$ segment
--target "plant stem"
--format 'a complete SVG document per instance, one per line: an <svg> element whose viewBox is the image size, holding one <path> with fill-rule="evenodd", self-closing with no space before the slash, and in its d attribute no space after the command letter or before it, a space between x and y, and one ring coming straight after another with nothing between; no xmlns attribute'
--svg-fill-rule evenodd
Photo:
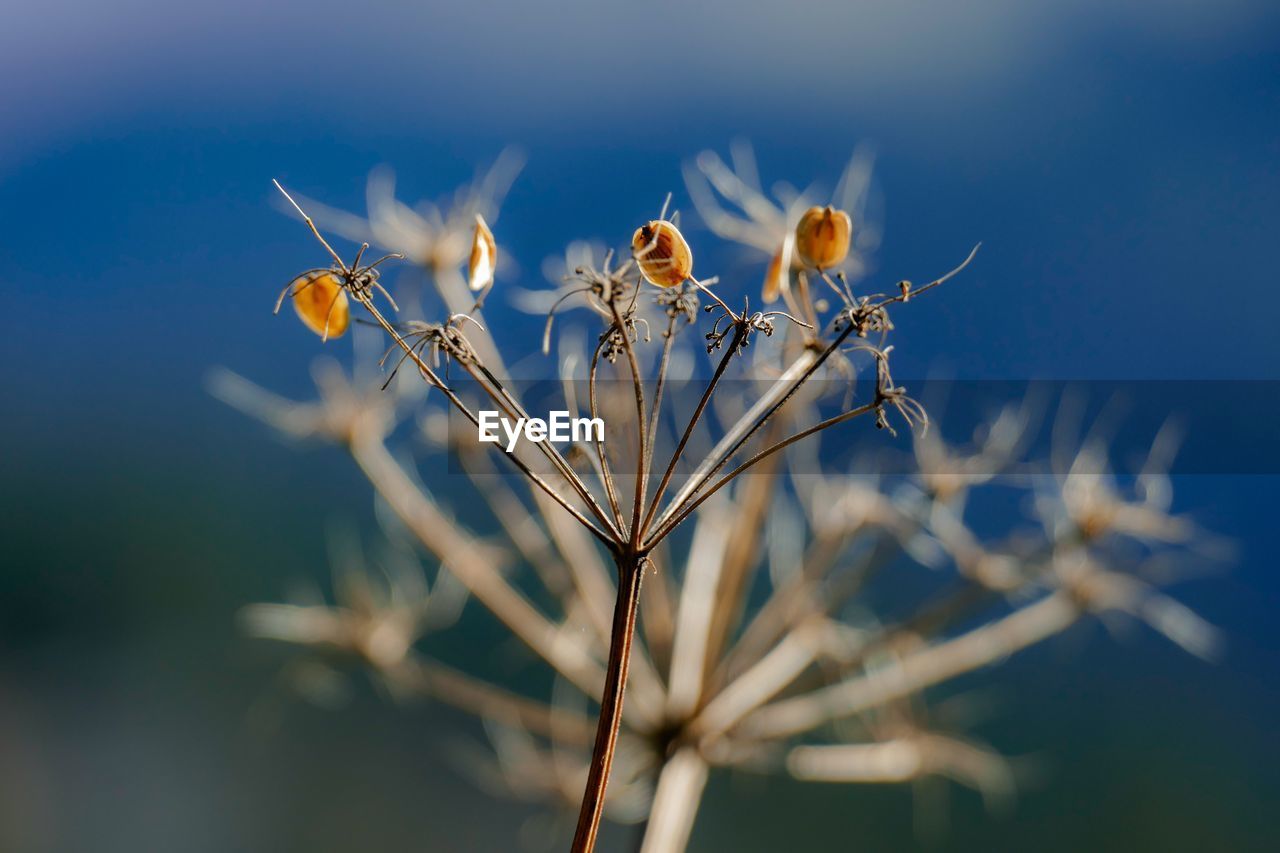
<svg viewBox="0 0 1280 853"><path fill-rule="evenodd" d="M594 848L601 820L606 791L622 716L624 693L630 661L643 571L643 561L633 556L619 556L618 561L619 577L618 592L613 619L606 675L591 762L571 851L575 853L590 853Z"/></svg>
<svg viewBox="0 0 1280 853"><path fill-rule="evenodd" d="M738 327L718 365L685 429L654 494L654 498L645 515L640 528L642 536L647 532L660 504L662 497L674 474L677 465L689 440L700 418L710 401L715 389L747 332L743 327Z"/></svg>
<svg viewBox="0 0 1280 853"><path fill-rule="evenodd" d="M664 765L659 777L652 807L641 847L641 853L678 853L686 848L708 776L708 766L692 746L681 747Z"/></svg>

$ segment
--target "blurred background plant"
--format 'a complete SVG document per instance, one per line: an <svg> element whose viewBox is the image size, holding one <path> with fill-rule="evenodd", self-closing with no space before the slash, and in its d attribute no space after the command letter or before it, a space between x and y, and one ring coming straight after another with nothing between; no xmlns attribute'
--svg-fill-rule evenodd
<svg viewBox="0 0 1280 853"><path fill-rule="evenodd" d="M215 374L213 392L292 438L335 442L346 448L375 491L387 545L379 559L344 554L338 562L334 600L250 605L241 614L248 634L304 646L321 661L347 660L368 671L392 698L429 698L483 719L489 749L453 749L475 780L491 791L543 803L567 817L577 810L592 761L594 718L610 648L614 602L628 569L619 555L631 517L649 504L629 500L640 454L671 462L676 498L660 513L664 476L633 542L643 543L640 616L606 814L618 822L637 824L640 850L685 850L710 772L785 772L804 782L913 783L945 778L979 791L990 810L1009 811L1018 786L1019 766L967 731L955 679L998 663L1088 617L1142 621L1193 654L1212 659L1220 646L1217 631L1160 589L1176 572L1223 556L1222 544L1171 510L1170 437L1162 434L1134 478L1113 475L1103 430L1072 441L1069 403L1060 407L1048 459L1028 458L1049 401L1030 399L1000 409L962 444L950 444L888 375L890 320L881 305L927 291L906 281L886 288L897 296L856 297L876 230L867 223L868 157L855 154L830 198L855 216L853 251L840 266L816 272L791 256L791 235L821 190L761 189L749 147L737 145L732 166L704 151L686 173L691 195L714 234L760 252L764 297L813 322L765 329L766 315L716 313L705 352L676 343L679 330L698 319L698 290L687 284L663 291L642 284L635 266L611 262L588 243L571 243L563 264L545 263L551 290L518 292L515 299L535 313L590 308L604 330L586 331L547 318L549 359L527 358L524 373L554 370L547 407L606 414L606 445L580 442L564 450L582 476L597 475L598 544L591 535L590 498L571 502L528 476L509 477L500 449L476 442L473 424L444 414L438 360L394 374L393 364L426 358L428 337L413 338L414 319L469 310L471 321L440 349L503 406L536 413L542 408L490 372L510 331L485 321L461 272L479 215L495 221L514 154L457 195L462 213L423 204L432 221L389 196L389 172L371 175L368 220L303 200L321 225L415 259L434 289L402 292L399 346L373 366L358 358L351 375L328 363L316 375L320 399L304 404L276 396L229 372ZM470 595L554 675L542 692L523 692L440 659L430 635L453 624ZM883 462L883 447L831 465L822 456L821 413L833 398L841 401L829 442L851 444L849 414L877 412L878 426L910 430L913 463ZM1002 495L1001 524L977 530L967 511L986 491ZM828 345L823 331L860 325L857 346ZM698 490L715 460L731 472L722 488ZM459 508L480 499L492 520L464 523ZM741 351L742 376L722 385L725 366ZM569 837L567 822L540 837L551 848ZM820 372L813 383L797 382L795 364ZM429 583L420 571L415 548L436 568ZM634 395L652 395L637 428ZM670 436L649 451L636 432ZM443 474L424 457L452 454ZM478 389L454 381L448 386L462 399ZM533 470L536 455L526 445L522 464ZM734 478L741 459L759 464Z"/></svg>

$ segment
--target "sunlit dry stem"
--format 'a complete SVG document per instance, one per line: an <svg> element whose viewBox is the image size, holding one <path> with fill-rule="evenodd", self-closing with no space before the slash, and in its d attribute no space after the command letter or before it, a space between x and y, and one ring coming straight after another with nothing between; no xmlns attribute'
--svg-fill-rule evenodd
<svg viewBox="0 0 1280 853"><path fill-rule="evenodd" d="M762 547L767 547L767 530L778 493L777 484L772 475L781 462L781 458L775 458L764 463L762 475L744 481L732 500L737 509L731 517L731 532L722 557L723 566L710 619L706 625L707 649L702 669L703 690L710 696L715 687L707 678L722 655L730 634L736 627L752 586L751 582ZM774 436L786 427L781 418L766 427L768 434Z"/></svg>
<svg viewBox="0 0 1280 853"><path fill-rule="evenodd" d="M479 421L475 415L421 357L414 347L408 343L378 309L366 291L351 288L351 296L362 305L411 360L428 383L440 390L453 405L478 427ZM599 539L607 544L612 542L611 538L597 527L514 454L509 454L512 461L523 473L537 484ZM351 271L332 247L323 237L313 221L277 181L272 181L302 217L313 234L333 258L343 272L350 277ZM570 470L570 481L582 486L575 474ZM384 290L374 280L374 285L385 294Z"/></svg>
<svg viewBox="0 0 1280 853"><path fill-rule="evenodd" d="M537 573L548 590L557 595L565 594L571 583L569 571L558 562L552 533L544 530L527 511L522 501L504 478L497 475L497 468L488 452L463 452L458 454L460 463L472 483L483 496L510 542ZM531 494L541 494L534 487ZM483 464L484 470L477 470ZM607 637L607 630L601 637Z"/></svg>
<svg viewBox="0 0 1280 853"><path fill-rule="evenodd" d="M660 481L655 490L652 504L647 509L641 529L642 534L646 534L683 453L715 390L748 330L740 325L735 330L733 337L722 356L698 403L685 428Z"/></svg>
<svg viewBox="0 0 1280 853"><path fill-rule="evenodd" d="M857 590L870 574L901 553L900 540L914 533L915 528L897 532L897 536L884 536L858 564L846 570L844 577L848 578L840 587L824 589L821 600L814 599L817 583L834 564L846 537L841 535L838 542L832 543L824 536L815 543L816 553L807 556L802 566L786 584L775 588L743 631L723 662L722 671L712 679L719 684L737 677L751 661L766 653L770 645L811 615L833 613Z"/></svg>
<svg viewBox="0 0 1280 853"><path fill-rule="evenodd" d="M667 853L684 850L688 842L708 775L709 767L695 747L683 747L668 759L661 769L644 839L640 848L641 853Z"/></svg>
<svg viewBox="0 0 1280 853"><path fill-rule="evenodd" d="M635 492L633 501L631 527L629 545L633 549L638 545L640 534L640 519L644 498L645 485L644 464L647 457L647 428L643 381L630 337L620 314L614 301L610 300L609 304L618 333L622 339L623 347L631 373L635 399L637 426L637 438L639 445L635 475Z"/></svg>
<svg viewBox="0 0 1280 853"><path fill-rule="evenodd" d="M589 853L594 847L598 833L623 710L625 689L630 661L644 565L633 558L618 561L619 574L618 595L615 605L611 645L592 758L571 850L575 853Z"/></svg>
<svg viewBox="0 0 1280 853"><path fill-rule="evenodd" d="M956 638L942 642L848 681L762 707L745 718L739 728L744 735L774 739L807 731L829 720L846 717L909 694L1012 654L1063 630L1075 622L1082 613L1079 603L1068 593L1059 592L1047 596L1008 615Z"/></svg>
<svg viewBox="0 0 1280 853"><path fill-rule="evenodd" d="M523 727L546 737L558 737L572 743L589 744L592 734L592 722L582 715L520 696L476 678L438 661L421 658L408 662L393 673L400 687L410 687L468 713Z"/></svg>
<svg viewBox="0 0 1280 853"><path fill-rule="evenodd" d="M815 355L808 349L774 384L770 391L757 400L752 409L729 430L672 501L655 523L657 530L645 541L649 547L666 537L675 527L674 518L688 517L684 511L700 489L767 421L778 410L787 402L837 348L852 331L850 325L821 354Z"/></svg>
<svg viewBox="0 0 1280 853"><path fill-rule="evenodd" d="M657 435L657 429L661 413L661 406L670 360L671 352L674 344L678 315L672 311L664 336L663 348L659 363L653 400L649 416L647 456L642 467L643 475L647 481L651 473L653 456ZM643 522L647 522L650 516L647 511Z"/></svg>
<svg viewBox="0 0 1280 853"><path fill-rule="evenodd" d="M275 178L272 182L290 203L302 218L313 234L343 271L348 268L337 253L321 234L312 219L298 204Z"/></svg>
<svg viewBox="0 0 1280 853"><path fill-rule="evenodd" d="M616 520L616 529L620 531L625 528L626 524L618 497L609 457L601 435L594 440L601 473L609 503ZM607 335L602 335L594 351L590 364L588 382L588 391L589 413L592 418L599 418L597 387L598 368L602 352L607 342Z"/></svg>
<svg viewBox="0 0 1280 853"><path fill-rule="evenodd" d="M628 361L634 387L639 445L630 538L624 550L615 550L619 578L604 692L601 698L601 708L596 739L572 848L575 853L586 853L593 849L600 822L622 715L627 676L630 665L645 557L635 551L640 535L640 520L644 496L644 463L647 458L646 443L648 427L645 418L643 382L627 329L614 300L610 298L609 306Z"/></svg>
<svg viewBox="0 0 1280 853"><path fill-rule="evenodd" d="M620 534L598 503L594 496L552 442L538 442L536 444L570 486L611 535L616 539ZM517 399L508 391L503 383L481 363L464 362L464 368L503 410L505 414L514 418L528 418L528 413Z"/></svg>
<svg viewBox="0 0 1280 853"><path fill-rule="evenodd" d="M707 703L690 727L695 731L719 732L731 729L743 716L780 692L808 667L819 651L818 635L825 627L822 620L812 620L789 633L782 641L727 687Z"/></svg>
<svg viewBox="0 0 1280 853"><path fill-rule="evenodd" d="M689 514L685 505L701 488L755 433L774 413L778 411L847 338L858 329L851 321L815 359L809 349L787 372L804 365L795 381L786 381L786 375L777 382L771 392L783 388L780 398L764 404L764 411L757 415L754 409L741 419L721 441L706 462L694 474L657 522L658 530L646 540L646 545L651 546L666 536ZM955 276L971 262L982 244L978 244L960 265L940 278L916 290L910 295L919 295L934 288ZM806 430L801 437L809 435L870 410L864 406ZM872 310L879 310L891 304L904 301L909 297L906 292L897 296L885 298L873 306ZM766 456L762 455L735 470L735 475ZM756 402L757 409L771 396L767 395ZM882 401L878 396L871 409L878 407ZM722 486L727 479L720 482L715 488Z"/></svg>
<svg viewBox="0 0 1280 853"><path fill-rule="evenodd" d="M461 412L478 429L479 419L466 405L421 358L414 348L407 342L368 298L356 298L402 349L429 384L441 391L453 406ZM613 540L548 484L515 454L507 454L508 458L531 480L563 508L572 515L598 539L605 544L612 544Z"/></svg>
<svg viewBox="0 0 1280 853"><path fill-rule="evenodd" d="M776 443L757 453L734 468L704 492L689 498L687 503L672 520L656 533L652 541L660 540L676 527L706 500L749 468L796 442L829 428L857 417L873 412L882 404L878 399L864 405L832 417ZM712 468L709 476L713 476L724 463ZM736 446L726 458L731 458L738 448ZM741 439L742 444L750 438L749 434ZM785 404L785 398L778 406Z"/></svg>
<svg viewBox="0 0 1280 853"><path fill-rule="evenodd" d="M743 319L742 316L733 311L727 304L704 283L694 278L690 277L688 280L697 288L716 302L725 313L731 320L739 322Z"/></svg>
<svg viewBox="0 0 1280 853"><path fill-rule="evenodd" d="M677 605L675 635L669 674L667 705L668 716L675 719L686 717L695 710L702 697L709 626L715 606L715 598L724 564L724 553L730 537L730 527L720 507L712 505L694 529L688 553L686 574Z"/></svg>
<svg viewBox="0 0 1280 853"><path fill-rule="evenodd" d="M598 664L579 647L562 641L556 627L504 579L482 548L441 514L435 503L427 499L379 440L359 439L351 443L352 455L371 482L400 519L425 547L438 557L460 581L518 637L566 678L590 694L597 689L603 675Z"/></svg>

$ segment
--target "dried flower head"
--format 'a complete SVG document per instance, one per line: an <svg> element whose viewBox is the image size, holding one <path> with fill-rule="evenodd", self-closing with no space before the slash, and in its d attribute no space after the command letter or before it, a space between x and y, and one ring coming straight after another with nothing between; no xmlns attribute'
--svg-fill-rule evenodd
<svg viewBox="0 0 1280 853"><path fill-rule="evenodd" d="M485 290L493 284L496 265L496 243L493 235L481 214L476 214L474 234L468 268L468 281L470 289L474 292Z"/></svg>
<svg viewBox="0 0 1280 853"><path fill-rule="evenodd" d="M339 279L329 270L317 272L313 271L303 274L290 283L288 288L296 313L306 326L324 339L341 337L347 331L350 321L349 299Z"/></svg>
<svg viewBox="0 0 1280 853"><path fill-rule="evenodd" d="M275 185L301 217L333 260L333 266L328 269L311 269L297 276L284 288L276 302L274 311L278 312L286 296L292 296L299 315L307 325L327 340L331 332L340 335L345 332L349 321L348 294L367 307L371 307L375 292L382 294L397 311L396 302L379 282L379 266L386 261L404 257L398 253L390 253L369 264L362 266L361 261L370 244L364 243L359 249L352 264L348 266L320 233L312 219L278 182L274 181Z"/></svg>
<svg viewBox="0 0 1280 853"><path fill-rule="evenodd" d="M1133 500L1105 472L1103 453L1083 454L1033 502L1035 517L993 532L967 518L969 492L1025 465L1015 460L1027 419L1003 415L966 451L924 434L927 413L890 374L889 309L935 290L973 260L923 285L862 294L837 265L856 266L850 167L832 206L812 209L798 192L775 204L758 191L753 161L736 149L734 173L713 157L698 158L702 175L743 214L728 214L703 195L713 232L772 255L765 295L782 295L789 311L732 311L707 280L693 279L690 248L665 212L633 235L633 258L618 265L576 243L530 309L548 315L543 349L551 351L551 313L572 297L589 309L593 335L562 335L555 362L567 409L609 413L609 441L541 442L496 455L478 441L443 442L470 483L434 490L418 478L410 455L394 452L397 395L363 394L328 378L318 404L292 404L224 375L217 393L291 434L341 441L397 523L439 565L434 594L454 581L556 674L549 699L525 696L455 669L420 648L428 621L400 605L411 596L348 597L327 608L249 610L257 633L345 654L408 690L470 712L486 721L503 789L577 810L573 851L592 851L609 794L613 816L634 820L647 808L642 852L680 851L686 845L710 772L735 769L784 770L803 780L868 783L949 777L999 802L1016 779L1002 758L928 709L941 686L1059 633L1089 614L1136 617L1198 654L1213 651L1214 630L1139 574L1141 565L1193 542L1198 530L1171 514L1159 472L1147 472ZM476 425L476 409L434 371L442 358L468 373L475 394L513 419L527 413L521 393L501 375L500 331L450 306L473 297L460 274L433 277L447 320L390 323L373 303L377 274L357 260L349 268L330 249L332 286L369 314L402 356L433 390L421 403L441 419L441 406ZM913 429L918 473L909 483L853 474L815 461L824 435L856 420L890 428L890 419ZM899 615L876 614L863 587L909 561L928 568L938 587ZM873 373L874 392L837 405L818 379ZM472 486L502 534L476 533L451 509L472 496ZM712 357L704 370L682 341L701 334ZM493 250L474 215L467 220L472 249ZM669 388L672 378L695 382L695 398L682 401ZM835 305L808 292L820 280L838 296ZM578 351L564 340L594 341L594 352ZM496 477L500 464L514 466L519 478Z"/></svg>
<svg viewBox="0 0 1280 853"><path fill-rule="evenodd" d="M783 276L787 273L784 267L784 247L780 247L771 259L767 268L762 290L762 299L767 305L776 301L781 293Z"/></svg>
<svg viewBox="0 0 1280 853"><path fill-rule="evenodd" d="M819 270L826 270L838 266L848 255L852 234L852 222L848 213L829 206L823 207L812 206L801 217L795 229L795 246L797 254L808 265Z"/></svg>
<svg viewBox="0 0 1280 853"><path fill-rule="evenodd" d="M664 288L677 286L692 276L693 258L689 246L676 226L667 219L651 221L637 229L632 239L633 256L642 274L651 283Z"/></svg>

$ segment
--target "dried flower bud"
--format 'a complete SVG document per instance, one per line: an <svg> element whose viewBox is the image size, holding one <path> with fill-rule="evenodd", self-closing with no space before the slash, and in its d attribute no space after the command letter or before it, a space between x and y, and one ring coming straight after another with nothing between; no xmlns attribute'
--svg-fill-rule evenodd
<svg viewBox="0 0 1280 853"><path fill-rule="evenodd" d="M636 230L632 243L633 254L641 272L648 281L660 287L671 287L679 285L689 278L692 272L692 253L687 243L679 231L671 222L664 220L654 220Z"/></svg>
<svg viewBox="0 0 1280 853"><path fill-rule="evenodd" d="M787 282L787 276L791 271L791 234L787 234L786 238L778 248L769 262L769 268L764 273L764 287L760 293L766 305L776 302L782 290L782 286Z"/></svg>
<svg viewBox="0 0 1280 853"><path fill-rule="evenodd" d="M293 304L299 317L308 328L325 339L340 337L347 331L350 321L350 312L347 294L337 276L328 271L295 280L291 287Z"/></svg>
<svg viewBox="0 0 1280 853"><path fill-rule="evenodd" d="M469 286L472 291L480 291L493 283L496 266L496 245L494 236L482 217L477 213L473 242L470 257L468 271Z"/></svg>
<svg viewBox="0 0 1280 853"><path fill-rule="evenodd" d="M815 206L805 212L797 225L795 235L797 252L805 263L818 269L830 269L844 260L848 254L852 232L852 223L848 214L829 206L822 208Z"/></svg>

